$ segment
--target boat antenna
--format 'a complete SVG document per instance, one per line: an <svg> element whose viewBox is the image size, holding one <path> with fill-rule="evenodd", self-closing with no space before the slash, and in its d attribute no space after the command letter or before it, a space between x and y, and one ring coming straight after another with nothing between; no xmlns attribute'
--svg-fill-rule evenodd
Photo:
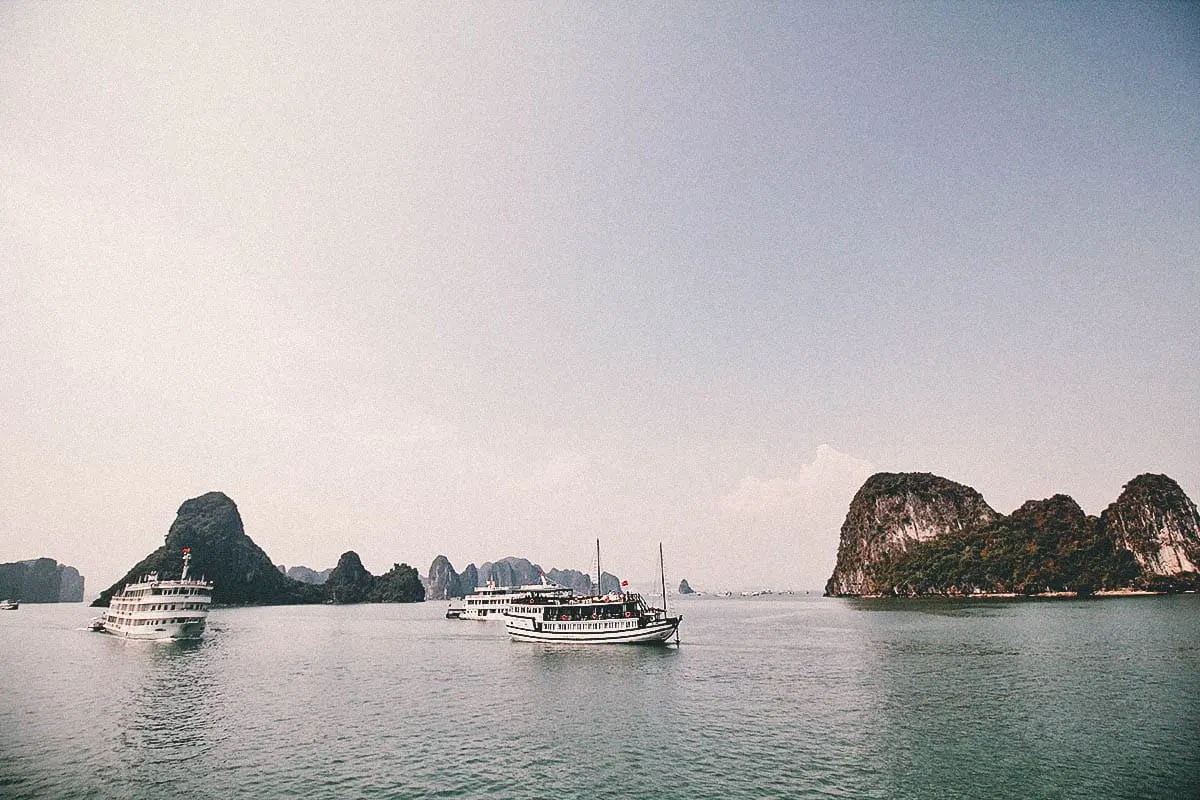
<svg viewBox="0 0 1200 800"><path fill-rule="evenodd" d="M663 557L663 550L661 540L659 545L660 555L660 577L662 582L663 614L664 619L668 617L667 608L667 597L665 585L665 569ZM680 642L678 625L675 630L675 641L677 647Z"/></svg>
<svg viewBox="0 0 1200 800"><path fill-rule="evenodd" d="M665 584L665 568L663 560L663 549L661 540L659 545L660 555L660 576L662 583L663 611L665 617L667 612L667 598Z"/></svg>

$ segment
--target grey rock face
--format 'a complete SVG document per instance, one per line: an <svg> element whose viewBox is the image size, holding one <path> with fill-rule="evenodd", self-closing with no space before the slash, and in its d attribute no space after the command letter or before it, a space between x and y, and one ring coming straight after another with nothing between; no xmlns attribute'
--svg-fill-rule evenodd
<svg viewBox="0 0 1200 800"><path fill-rule="evenodd" d="M443 555L438 555L430 566L426 583L426 598L432 600L444 600L463 595L458 594L458 576L449 560Z"/></svg>
<svg viewBox="0 0 1200 800"><path fill-rule="evenodd" d="M11 599L29 603L81 602L83 598L84 579L75 568L62 564L50 558L38 558L23 561L0 564L0 599Z"/></svg>
<svg viewBox="0 0 1200 800"><path fill-rule="evenodd" d="M59 589L58 602L82 602L84 594L85 578L73 567L59 564Z"/></svg>
<svg viewBox="0 0 1200 800"><path fill-rule="evenodd" d="M1200 572L1200 517L1196 507L1174 480L1164 475L1142 474L1125 485L1117 501L1109 505L1101 516L1101 527L1121 546L1131 551L1147 578L1175 576L1182 572Z"/></svg>
<svg viewBox="0 0 1200 800"><path fill-rule="evenodd" d="M460 574L456 572L447 557L438 555L431 565L426 579L427 599L446 599L466 596L490 581L497 586L510 586L539 583L543 572L549 581L571 588L578 594L584 595L592 593L595 589L594 577L581 571L552 569L547 571L525 558L507 557L496 562L487 562L477 568L473 562ZM620 578L606 571L602 578L602 593L620 591Z"/></svg>
<svg viewBox="0 0 1200 800"><path fill-rule="evenodd" d="M833 596L875 594L885 588L877 583L877 570L888 558L903 552L913 545L946 533L988 524L999 516L973 488L927 473L878 473L867 480L854 497L842 527L836 567L826 586L825 594Z"/></svg>
<svg viewBox="0 0 1200 800"><path fill-rule="evenodd" d="M333 569L327 569L319 571L314 570L306 566L294 566L287 569L285 573L287 577L303 583L315 585L323 585L327 580Z"/></svg>

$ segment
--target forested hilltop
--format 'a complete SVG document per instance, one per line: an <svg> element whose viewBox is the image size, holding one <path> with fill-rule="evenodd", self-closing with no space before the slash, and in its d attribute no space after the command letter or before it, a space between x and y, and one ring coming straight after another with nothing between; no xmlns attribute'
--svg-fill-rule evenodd
<svg viewBox="0 0 1200 800"><path fill-rule="evenodd" d="M982 593L1028 595L1135 590L1168 592L1200 589L1200 519L1195 505L1172 479L1164 475L1142 474L1126 484L1121 496L1098 517L1086 515L1072 498L1060 494L1044 500L1029 501L1008 516L997 513L971 488L928 473L880 473L869 478L853 499L841 532L837 565L826 587L826 595L962 596Z"/></svg>

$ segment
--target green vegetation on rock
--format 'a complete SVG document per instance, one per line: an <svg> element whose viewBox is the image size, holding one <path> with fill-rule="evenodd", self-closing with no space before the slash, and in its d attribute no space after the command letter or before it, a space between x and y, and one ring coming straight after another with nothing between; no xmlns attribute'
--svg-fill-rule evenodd
<svg viewBox="0 0 1200 800"><path fill-rule="evenodd" d="M1069 496L1057 495L1047 500L1027 502L1021 509L986 526L943 535L918 544L888 560L879 573L880 582L891 588L891 593L909 595L964 595L976 592L1009 593L1029 595L1058 592L1072 592L1083 595L1130 586L1138 576L1139 568L1130 551L1116 548L1111 539L1100 534L1095 518L1088 518Z"/></svg>
<svg viewBox="0 0 1200 800"><path fill-rule="evenodd" d="M418 571L413 567L403 563L393 565L392 569L375 579L370 598L371 602L422 602L425 598L425 589L420 579Z"/></svg>

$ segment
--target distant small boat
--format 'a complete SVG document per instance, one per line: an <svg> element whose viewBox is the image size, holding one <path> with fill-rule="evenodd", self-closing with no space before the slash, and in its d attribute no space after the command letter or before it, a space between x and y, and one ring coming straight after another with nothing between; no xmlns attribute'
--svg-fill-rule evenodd
<svg viewBox="0 0 1200 800"><path fill-rule="evenodd" d="M205 580L189 579L190 550L186 547L183 551L183 570L179 580L160 580L157 573L146 574L139 582L128 584L110 599L110 605L101 616L88 623L91 630L131 639L160 640L199 640L205 629L207 615L212 601L213 583Z"/></svg>
<svg viewBox="0 0 1200 800"><path fill-rule="evenodd" d="M2 600L0 603L0 610L18 610L19 606L19 601L15 600Z"/></svg>

